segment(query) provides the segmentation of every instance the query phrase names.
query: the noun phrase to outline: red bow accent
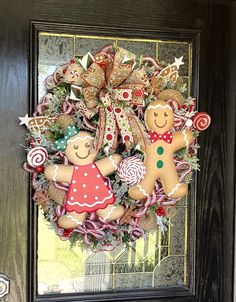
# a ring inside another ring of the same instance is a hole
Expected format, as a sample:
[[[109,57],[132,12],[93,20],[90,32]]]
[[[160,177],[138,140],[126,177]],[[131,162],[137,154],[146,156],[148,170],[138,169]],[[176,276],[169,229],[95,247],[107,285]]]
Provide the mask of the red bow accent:
[[[163,140],[168,143],[171,144],[173,139],[173,135],[172,132],[168,131],[163,133],[164,134],[159,134],[153,131],[151,131],[149,132],[149,136],[151,143],[157,142],[155,141],[159,140]]]

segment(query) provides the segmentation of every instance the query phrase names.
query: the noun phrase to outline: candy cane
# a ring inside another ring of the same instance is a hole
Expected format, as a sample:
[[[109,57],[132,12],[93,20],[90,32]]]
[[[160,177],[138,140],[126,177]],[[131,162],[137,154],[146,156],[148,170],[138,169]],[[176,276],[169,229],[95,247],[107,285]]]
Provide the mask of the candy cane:
[[[50,93],[46,93],[42,98],[41,102],[37,105],[36,110],[36,112],[40,115],[42,115],[45,110],[50,102],[52,102],[53,97],[52,96]]]
[[[164,193],[163,188],[157,183],[156,182],[155,188],[156,194],[158,198],[157,199],[157,203],[160,205],[164,205],[165,203],[170,204],[168,203],[172,203],[172,200],[167,202],[164,201],[168,198],[167,197]]]
[[[145,205],[142,209],[141,207],[134,216],[134,217],[138,218],[142,217],[146,214],[148,207],[146,206],[145,208]]]
[[[37,173],[33,173],[32,176],[32,185],[33,189],[37,191],[41,186],[38,182],[37,179]]]
[[[171,200],[167,201],[169,200],[161,202],[161,205],[166,206],[172,206],[176,204],[180,199],[178,199],[172,200],[174,199]]]
[[[84,115],[83,117],[83,124],[84,128],[85,128],[89,130],[95,131],[97,129]]]
[[[95,251],[98,252],[102,252],[106,251],[109,252],[113,250],[119,245],[123,242],[122,241],[121,239],[117,239],[116,241],[111,244],[104,243],[102,244],[102,248],[101,248]]]
[[[34,173],[35,172],[33,168],[30,166],[29,165],[27,162],[24,162],[23,167],[24,170],[30,173]]]
[[[178,168],[180,168],[182,164],[183,165],[187,165],[188,167],[188,168],[185,172],[181,174],[180,178],[180,182],[182,182],[185,178],[185,177],[191,173],[192,172],[192,168],[191,164],[186,162],[183,162],[179,164]]]
[[[100,230],[93,230],[87,229],[83,226],[78,226],[75,230],[75,232],[77,232],[83,235],[84,235],[84,242],[89,245],[92,243],[90,241],[88,235],[91,235],[97,239],[101,239],[104,238],[105,234],[105,233]]]
[[[58,76],[61,78],[63,74],[65,69],[67,68],[69,64],[68,63],[66,64],[60,65],[54,72],[52,76],[53,76],[53,79],[56,85],[57,84],[61,81],[59,79],[58,81]]]
[[[65,208],[59,205],[57,205],[55,209],[55,213],[58,218],[61,217],[66,214]]]
[[[113,46],[114,45],[110,44],[104,47],[98,52],[97,53],[103,52],[107,54],[108,54],[108,52],[112,50]]]
[[[96,218],[96,213],[94,212],[92,213],[90,213],[90,214],[87,219],[87,220],[92,221],[94,221],[97,217]]]
[[[48,105],[49,103],[53,101],[53,95],[50,93],[46,93],[43,97],[41,103],[42,104]]]
[[[55,83],[53,75],[49,75],[44,81],[44,86],[48,88],[51,88],[52,86],[56,86],[56,83]]]
[[[116,235],[117,233],[117,226],[113,224],[110,222],[111,223],[107,223],[105,226],[105,228],[107,228],[115,232]]]
[[[105,235],[105,233],[99,230],[89,230],[88,228],[87,233],[87,235],[90,235],[97,239],[103,239]]]
[[[69,165],[69,162],[66,156],[62,152],[58,151],[52,156],[50,157],[53,158],[58,158],[62,159],[63,164],[65,165]]]
[[[94,222],[90,220],[86,220],[85,225],[85,227],[90,228],[88,227],[92,227],[94,229],[98,229],[97,224]]]
[[[174,112],[178,110],[179,110],[179,103],[175,100],[168,100],[168,104],[171,106],[174,111]]]
[[[67,97],[64,101],[62,105],[62,112],[65,114],[70,114],[74,108],[73,109],[73,105],[69,102],[68,101],[69,97]]]
[[[67,192],[68,190],[69,185],[67,185],[69,184],[65,185],[62,183],[54,182],[55,187],[59,189],[59,190],[63,190],[63,191]]]
[[[193,151],[192,155],[196,155],[198,151],[199,146],[195,144],[196,142],[196,138],[195,141],[191,146],[192,151]]]
[[[37,104],[36,111],[39,115],[42,115],[45,110],[47,109],[47,105],[45,104],[39,104],[38,106]]]
[[[151,57],[144,57],[143,60],[143,62],[147,61],[152,63],[158,70],[162,70],[164,68],[162,66],[158,64],[156,60]]]
[[[131,237],[130,235],[131,240],[135,241],[137,237],[138,238],[141,237],[144,235],[144,232],[142,228],[138,226],[134,227],[131,231]]]
[[[157,196],[155,188],[154,189],[151,196],[150,205],[151,206],[155,205],[157,202]]]
[[[57,223],[53,220],[50,220],[51,224],[53,225],[55,229],[55,233],[61,238],[61,235],[64,239],[65,237],[63,235],[64,229],[63,229],[59,227],[58,227]]]

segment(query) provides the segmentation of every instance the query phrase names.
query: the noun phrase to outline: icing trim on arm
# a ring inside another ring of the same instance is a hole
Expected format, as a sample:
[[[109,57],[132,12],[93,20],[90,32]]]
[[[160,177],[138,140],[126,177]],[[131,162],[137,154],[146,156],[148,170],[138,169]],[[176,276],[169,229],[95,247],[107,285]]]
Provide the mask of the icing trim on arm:
[[[58,165],[55,165],[54,168],[54,173],[52,179],[54,181],[56,181],[56,177],[58,173],[57,174],[58,170],[58,167],[59,169]]]
[[[179,190],[178,189],[181,185],[181,183],[178,183],[172,190],[168,195],[168,197],[172,197],[170,196],[172,195],[176,192],[175,191]]]
[[[107,220],[115,209],[116,209],[116,206],[113,206],[108,213],[102,220],[103,222],[107,222]]]
[[[111,154],[108,158],[111,162],[113,167],[117,170],[118,166],[117,165],[112,157],[112,156]]]
[[[184,131],[182,132],[184,137],[185,145],[188,150],[189,147],[189,141],[187,137],[186,130],[182,130]]]
[[[76,224],[81,225],[82,225],[82,222],[81,222],[75,218],[71,215],[66,215],[67,217],[68,218],[72,220],[74,222],[76,222]]]
[[[137,185],[137,186],[139,189],[144,195],[145,196],[148,198],[149,198],[149,194],[143,189],[141,185]]]

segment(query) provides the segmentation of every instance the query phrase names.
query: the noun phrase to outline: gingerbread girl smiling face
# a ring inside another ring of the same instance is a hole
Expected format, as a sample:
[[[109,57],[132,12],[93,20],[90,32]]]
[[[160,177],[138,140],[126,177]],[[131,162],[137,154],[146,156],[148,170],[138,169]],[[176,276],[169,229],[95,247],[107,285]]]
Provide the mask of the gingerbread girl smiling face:
[[[124,208],[120,205],[114,205],[115,201],[115,197],[108,182],[104,177],[114,172],[117,168],[121,160],[121,156],[117,154],[95,161],[97,154],[93,147],[93,138],[91,134],[85,131],[79,131],[75,126],[68,126],[66,130],[66,134],[64,138],[57,141],[56,144],[56,148],[61,151],[64,151],[67,158],[73,165],[50,165],[45,168],[45,176],[50,180],[57,182],[66,182],[70,184],[65,201],[65,208],[67,212],[64,216],[60,217],[58,221],[59,226],[65,229],[71,228],[75,228],[82,224],[86,219],[88,213],[96,212],[97,214],[104,222],[120,218],[124,213]]]
[[[89,164],[90,163],[94,161],[97,155],[97,152],[92,150],[93,137],[89,133],[84,131],[80,131],[79,134],[76,135],[70,138],[67,142],[67,146],[65,150],[65,154],[68,160],[74,164],[79,165]]]
[[[180,183],[174,162],[173,157],[174,152],[183,148],[188,148],[194,139],[191,131],[185,130],[172,133],[171,130],[174,123],[174,114],[170,105],[165,100],[155,100],[149,104],[145,112],[145,123],[149,131],[150,143],[146,148],[145,153],[145,163],[147,172],[143,180],[137,185],[130,188],[129,193],[130,197],[138,200],[147,198],[152,192],[156,182],[158,179],[162,184],[163,190],[168,197],[175,198],[181,197],[187,194],[188,184]]]

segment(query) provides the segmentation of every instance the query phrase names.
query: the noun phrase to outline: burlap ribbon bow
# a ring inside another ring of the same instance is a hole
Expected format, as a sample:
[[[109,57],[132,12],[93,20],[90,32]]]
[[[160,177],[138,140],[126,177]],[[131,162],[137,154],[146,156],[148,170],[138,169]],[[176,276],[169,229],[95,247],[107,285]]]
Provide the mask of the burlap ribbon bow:
[[[144,68],[135,68],[135,55],[121,48],[119,48],[115,56],[113,56],[104,52],[97,54],[92,63],[88,66],[86,70],[81,68],[78,64],[73,63],[68,67],[65,75],[69,80],[71,84],[71,98],[77,100],[84,99],[86,104],[89,109],[98,107],[99,117],[99,121],[95,141],[95,146],[97,150],[107,144],[111,150],[115,150],[117,146],[118,133],[121,135],[122,141],[129,150],[135,143],[145,147],[147,134],[143,126],[132,110],[132,105],[143,106],[144,92],[145,87],[149,86],[149,82]],[[70,79],[73,75],[73,80]]]

